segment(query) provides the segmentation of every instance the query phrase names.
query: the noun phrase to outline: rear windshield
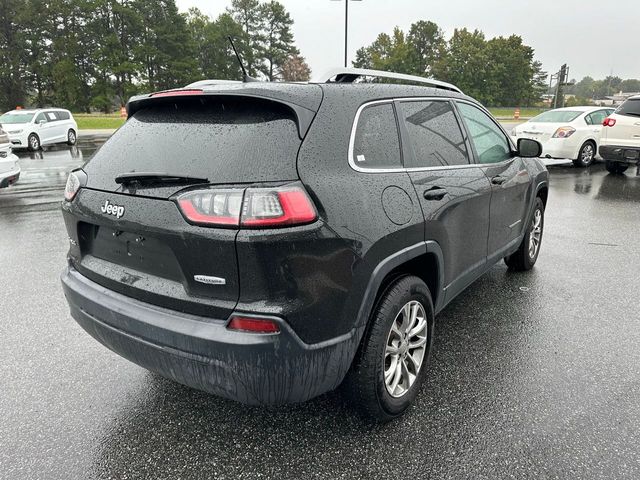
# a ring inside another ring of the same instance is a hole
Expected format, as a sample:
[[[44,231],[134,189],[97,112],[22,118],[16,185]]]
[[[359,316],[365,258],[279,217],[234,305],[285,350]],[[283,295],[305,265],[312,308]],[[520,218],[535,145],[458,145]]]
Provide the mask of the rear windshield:
[[[640,116],[640,99],[629,99],[623,103],[615,112],[616,114],[625,115],[636,116]]]
[[[34,115],[34,113],[4,113],[0,118],[0,124],[22,124],[30,122]]]
[[[243,99],[239,97],[211,97],[156,100],[153,105],[136,112],[102,147],[85,168],[91,184],[112,188],[116,175],[129,172],[150,172],[207,178],[211,183],[259,182],[297,179],[296,156],[301,142],[293,112],[282,104],[256,99]]]
[[[531,119],[530,122],[547,123],[563,123],[570,122],[574,120],[584,112],[579,111],[557,110],[545,112]]]

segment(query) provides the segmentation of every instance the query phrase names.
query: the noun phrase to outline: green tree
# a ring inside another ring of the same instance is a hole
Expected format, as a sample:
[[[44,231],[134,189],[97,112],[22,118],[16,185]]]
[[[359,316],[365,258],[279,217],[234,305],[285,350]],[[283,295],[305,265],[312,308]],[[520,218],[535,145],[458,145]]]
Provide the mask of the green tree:
[[[261,48],[263,40],[264,21],[262,15],[261,7],[258,0],[232,0],[228,12],[236,22],[240,24],[243,31],[243,35],[241,39],[243,44],[245,68],[250,76],[255,76],[261,63]]]
[[[281,3],[273,0],[261,5],[259,10],[263,21],[263,32],[261,36],[262,41],[259,50],[264,63],[257,68],[271,81],[282,78],[281,71],[282,67],[289,58],[295,55],[299,55],[299,51],[295,46],[293,36],[291,29],[293,22],[289,14]]]
[[[25,60],[24,55],[26,51],[25,39],[22,32],[21,19],[21,9],[23,2],[16,0],[0,0],[0,111],[5,111],[14,108],[18,105],[24,105],[26,96],[26,83]]]
[[[406,41],[410,44],[409,61],[411,71],[406,73],[427,76],[432,76],[434,66],[444,50],[446,43],[441,29],[434,22],[421,20],[411,25]]]
[[[195,46],[186,27],[187,23],[184,15],[179,14],[174,0],[134,0],[132,6],[142,20],[142,26],[140,32],[140,42],[134,49],[134,57],[142,66],[142,78],[149,90],[161,90],[173,88],[189,83],[198,78]]]

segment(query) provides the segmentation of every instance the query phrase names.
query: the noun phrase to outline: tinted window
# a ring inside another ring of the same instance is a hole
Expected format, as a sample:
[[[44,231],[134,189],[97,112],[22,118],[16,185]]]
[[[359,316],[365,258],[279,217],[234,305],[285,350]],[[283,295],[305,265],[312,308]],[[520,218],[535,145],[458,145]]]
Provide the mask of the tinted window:
[[[545,123],[565,123],[570,122],[574,120],[580,116],[583,112],[579,111],[565,110],[551,110],[543,113],[529,120],[530,122]]]
[[[616,114],[625,115],[636,116],[640,116],[640,99],[629,99],[623,103],[615,112]]]
[[[47,119],[50,121],[55,121],[58,119],[55,112],[46,112]]]
[[[608,112],[605,110],[599,110],[590,114],[585,117],[587,124],[592,125],[601,125],[606,117],[608,116]]]
[[[367,106],[360,114],[354,141],[353,160],[355,165],[366,168],[397,168],[401,167],[400,147],[396,121],[393,107],[391,103]]]
[[[165,173],[208,178],[211,183],[293,180],[298,178],[296,167],[297,152],[301,143],[294,114],[282,104],[254,99],[249,100],[230,97],[192,97],[178,100],[158,100],[148,107],[138,111],[98,150],[85,169],[95,182],[109,188],[117,186],[113,180],[119,174],[134,171]]]
[[[38,114],[35,120],[35,123],[39,123],[43,122],[45,123],[47,122],[47,118],[44,113],[39,113],[41,114]]]
[[[498,163],[511,158],[511,150],[510,145],[506,137],[502,131],[491,118],[478,108],[466,103],[457,103],[470,135],[477,154],[479,163],[487,164],[490,163]]]
[[[69,112],[62,111],[58,111],[56,112],[58,119],[63,120],[67,120],[71,117],[70,116]]]
[[[406,167],[428,167],[469,164],[463,136],[450,103],[442,101],[414,101],[402,103],[402,113],[415,155],[414,163]]]

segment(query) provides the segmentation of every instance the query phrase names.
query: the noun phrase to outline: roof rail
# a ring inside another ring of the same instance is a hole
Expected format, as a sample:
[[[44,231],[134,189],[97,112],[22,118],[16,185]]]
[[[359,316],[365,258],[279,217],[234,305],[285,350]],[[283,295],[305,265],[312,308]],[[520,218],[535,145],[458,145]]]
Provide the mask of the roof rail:
[[[386,78],[424,84],[435,88],[439,88],[461,93],[463,93],[459,88],[452,84],[436,80],[418,76],[376,70],[355,68],[336,68],[327,72],[323,75],[311,81],[311,83],[353,83],[357,78],[364,77],[369,77]]]

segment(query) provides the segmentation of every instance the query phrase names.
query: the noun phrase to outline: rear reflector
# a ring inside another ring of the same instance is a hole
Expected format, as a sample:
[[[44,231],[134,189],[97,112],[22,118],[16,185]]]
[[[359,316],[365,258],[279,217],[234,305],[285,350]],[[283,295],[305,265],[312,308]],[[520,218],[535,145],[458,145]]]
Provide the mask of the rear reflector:
[[[258,333],[278,333],[280,330],[278,323],[273,320],[269,319],[256,318],[248,317],[234,316],[226,327],[230,330]]]
[[[609,117],[608,117],[604,120],[602,125],[606,127],[611,127],[615,126],[616,123],[616,119]]]
[[[190,223],[206,226],[237,226],[249,228],[274,228],[311,223],[317,219],[317,212],[308,195],[301,185],[295,184],[284,185],[284,186],[268,188],[226,189],[215,189],[193,190],[181,195],[177,198],[178,206],[185,217]]]
[[[200,95],[204,92],[200,89],[181,89],[179,90],[173,90],[154,93],[149,96],[156,98],[157,97],[185,96],[194,95]]]

